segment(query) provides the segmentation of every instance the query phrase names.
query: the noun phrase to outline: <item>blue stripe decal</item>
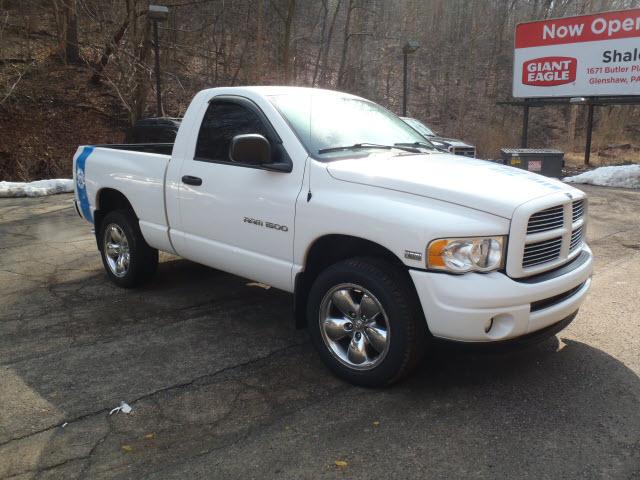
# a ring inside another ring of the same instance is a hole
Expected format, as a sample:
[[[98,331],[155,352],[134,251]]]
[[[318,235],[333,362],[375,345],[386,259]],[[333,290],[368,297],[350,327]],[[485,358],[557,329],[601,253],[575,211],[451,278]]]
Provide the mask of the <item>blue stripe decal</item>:
[[[90,146],[85,146],[83,150],[76,160],[76,173],[75,177],[76,181],[76,186],[78,197],[80,204],[80,209],[85,219],[93,224],[93,219],[87,192],[86,189],[85,170],[86,160],[95,148]]]

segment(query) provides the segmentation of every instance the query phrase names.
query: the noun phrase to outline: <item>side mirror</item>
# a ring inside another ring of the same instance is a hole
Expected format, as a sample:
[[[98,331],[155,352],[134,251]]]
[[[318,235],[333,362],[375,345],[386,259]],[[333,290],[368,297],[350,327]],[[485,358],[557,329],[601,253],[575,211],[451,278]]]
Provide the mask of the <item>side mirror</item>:
[[[257,134],[244,134],[233,137],[230,147],[230,157],[233,162],[252,165],[262,165],[271,163],[271,146],[269,142],[264,136]]]

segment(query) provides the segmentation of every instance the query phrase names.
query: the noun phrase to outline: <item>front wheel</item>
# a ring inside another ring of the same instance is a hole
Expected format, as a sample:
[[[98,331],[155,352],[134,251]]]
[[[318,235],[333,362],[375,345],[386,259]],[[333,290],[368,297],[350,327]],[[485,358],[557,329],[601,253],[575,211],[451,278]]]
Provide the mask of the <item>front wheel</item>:
[[[404,271],[393,265],[376,259],[356,259],[339,262],[320,274],[311,288],[307,313],[309,330],[314,344],[326,365],[337,375],[355,384],[366,386],[383,386],[391,384],[408,374],[416,365],[424,352],[427,335],[426,325],[415,294]]]
[[[102,222],[99,235],[100,249],[104,267],[111,281],[121,287],[128,288],[138,286],[147,281],[154,275],[158,262],[158,251],[150,247],[144,239],[140,231],[137,220],[130,212],[119,210],[108,213]]]

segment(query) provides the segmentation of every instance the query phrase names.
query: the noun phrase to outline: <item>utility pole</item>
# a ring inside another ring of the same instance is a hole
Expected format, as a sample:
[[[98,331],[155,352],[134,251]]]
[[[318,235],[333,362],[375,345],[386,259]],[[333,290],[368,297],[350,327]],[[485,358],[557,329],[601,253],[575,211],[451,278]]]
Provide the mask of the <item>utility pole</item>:
[[[408,55],[413,53],[419,48],[419,44],[415,42],[408,41],[403,48],[403,103],[402,116],[407,116],[408,86]]]
[[[153,5],[149,5],[148,17],[153,23],[154,42],[155,60],[155,67],[156,87],[157,117],[162,117],[164,114],[162,104],[161,81],[160,58],[159,36],[158,29],[158,22],[163,22],[167,20],[169,11],[166,6]]]

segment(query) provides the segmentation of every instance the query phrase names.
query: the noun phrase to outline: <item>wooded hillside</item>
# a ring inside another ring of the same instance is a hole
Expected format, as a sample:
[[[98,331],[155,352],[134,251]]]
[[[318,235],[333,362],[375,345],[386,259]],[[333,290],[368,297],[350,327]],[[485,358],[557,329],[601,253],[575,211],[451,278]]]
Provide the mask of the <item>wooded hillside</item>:
[[[517,22],[639,6],[636,0],[159,0],[155,2],[169,7],[169,20],[159,26],[165,115],[181,117],[195,91],[212,86],[256,84],[282,84],[340,89],[371,99],[400,114],[402,103],[402,46],[411,39],[421,46],[409,59],[410,81],[408,114],[422,120],[444,135],[462,138],[478,145],[480,157],[496,157],[500,147],[518,145],[521,109],[495,105],[498,101],[510,99],[514,29]],[[71,157],[78,144],[122,142],[126,128],[139,118],[155,115],[152,28],[147,16],[148,0],[0,0],[0,180],[69,176]],[[597,163],[619,162],[640,156],[640,107],[605,107],[597,109],[594,142]],[[552,147],[579,152],[584,142],[584,109],[576,106],[535,109],[531,116],[530,146]]]

